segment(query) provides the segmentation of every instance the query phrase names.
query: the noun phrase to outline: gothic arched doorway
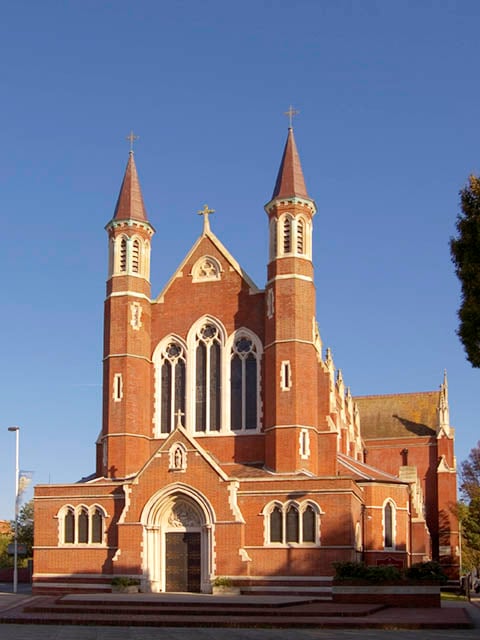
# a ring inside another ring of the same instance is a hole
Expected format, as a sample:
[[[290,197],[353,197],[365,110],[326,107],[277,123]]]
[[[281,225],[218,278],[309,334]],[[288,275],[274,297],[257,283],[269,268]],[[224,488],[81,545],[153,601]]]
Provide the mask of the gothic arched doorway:
[[[190,488],[176,485],[165,489],[151,498],[144,509],[142,520],[144,524],[144,547],[143,570],[151,591],[188,592],[209,592],[212,572],[212,535],[213,511],[205,498]]]

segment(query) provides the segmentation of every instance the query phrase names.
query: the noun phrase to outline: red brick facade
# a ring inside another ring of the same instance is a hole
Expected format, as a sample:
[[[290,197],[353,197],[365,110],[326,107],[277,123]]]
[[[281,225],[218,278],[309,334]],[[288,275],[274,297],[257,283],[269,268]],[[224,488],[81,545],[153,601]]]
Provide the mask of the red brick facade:
[[[202,234],[157,299],[150,296],[150,243],[154,230],[147,217],[134,160],[131,152],[113,219],[106,225],[109,239],[109,275],[105,302],[103,424],[97,443],[96,476],[74,485],[37,486],[35,493],[35,591],[107,589],[114,575],[137,576],[145,591],[209,591],[216,576],[227,576],[244,587],[290,585],[318,586],[332,577],[334,561],[358,560],[405,565],[433,557],[441,560],[453,576],[458,570],[458,526],[451,509],[456,493],[453,431],[449,424],[446,379],[438,392],[353,398],[328,350],[324,354],[317,325],[311,237],[315,204],[307,194],[293,132],[290,128],[272,200],[265,206],[270,243],[265,290],[257,288],[211,230],[206,206]]]

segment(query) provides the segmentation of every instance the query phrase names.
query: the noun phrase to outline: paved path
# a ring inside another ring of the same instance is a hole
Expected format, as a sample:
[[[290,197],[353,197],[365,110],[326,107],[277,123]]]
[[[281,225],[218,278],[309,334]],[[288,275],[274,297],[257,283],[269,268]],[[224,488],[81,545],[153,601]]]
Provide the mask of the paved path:
[[[476,625],[476,629],[458,630],[454,629],[436,630],[413,630],[339,629],[253,629],[191,628],[119,627],[55,625],[0,624],[0,640],[280,640],[363,640],[480,640],[480,597],[476,596],[471,603],[444,602],[442,606],[451,607],[462,606],[467,607],[469,613]],[[29,593],[14,594],[0,591],[0,611],[16,606],[30,597]]]

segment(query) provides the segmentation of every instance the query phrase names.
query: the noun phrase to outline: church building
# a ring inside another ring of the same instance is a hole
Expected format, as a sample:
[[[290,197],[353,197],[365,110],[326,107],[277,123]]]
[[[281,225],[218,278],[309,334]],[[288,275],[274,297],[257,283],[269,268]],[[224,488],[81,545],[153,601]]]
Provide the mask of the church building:
[[[143,592],[211,592],[216,577],[227,577],[245,592],[325,589],[330,584],[335,560],[404,566],[431,558],[440,561],[452,578],[458,575],[459,553],[458,524],[452,509],[456,499],[454,432],[450,424],[446,375],[437,391],[353,397],[328,348],[324,351],[317,323],[312,241],[316,204],[307,191],[293,130],[290,126],[272,197],[265,206],[265,233],[269,238],[264,289],[255,284],[211,229],[208,206],[203,207],[203,230],[159,295],[151,296],[150,255],[154,226],[147,215],[134,158],[131,150],[113,216],[106,226],[108,238],[108,268],[104,320],[103,425],[96,444],[96,473],[74,484],[38,485],[35,490],[34,593],[109,590],[112,578],[126,575],[140,580]]]

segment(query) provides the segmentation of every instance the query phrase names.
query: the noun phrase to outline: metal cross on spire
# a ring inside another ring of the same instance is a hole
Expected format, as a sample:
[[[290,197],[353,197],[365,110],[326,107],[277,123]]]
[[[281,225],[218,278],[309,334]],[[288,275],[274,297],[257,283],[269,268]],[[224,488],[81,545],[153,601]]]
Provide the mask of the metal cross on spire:
[[[134,130],[131,130],[129,135],[125,138],[130,141],[130,152],[133,153],[134,149],[133,150],[134,144],[134,142],[139,139],[139,136],[135,135],[133,131]]]
[[[204,217],[204,224],[203,233],[205,233],[210,230],[209,218],[208,217],[209,215],[214,213],[216,211],[214,210],[209,208],[207,204],[205,204],[203,209],[198,211],[198,215],[203,215]]]
[[[284,116],[285,115],[289,117],[289,128],[292,129],[293,127],[293,117],[299,114],[299,111],[295,109],[291,104],[287,112],[284,112]]]

